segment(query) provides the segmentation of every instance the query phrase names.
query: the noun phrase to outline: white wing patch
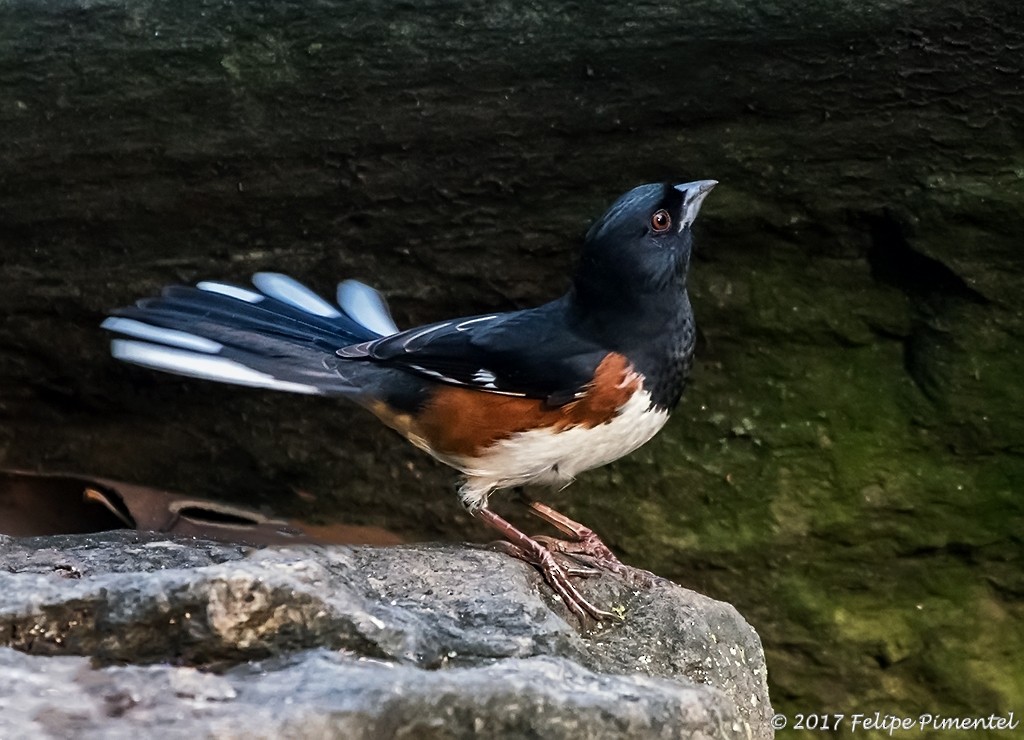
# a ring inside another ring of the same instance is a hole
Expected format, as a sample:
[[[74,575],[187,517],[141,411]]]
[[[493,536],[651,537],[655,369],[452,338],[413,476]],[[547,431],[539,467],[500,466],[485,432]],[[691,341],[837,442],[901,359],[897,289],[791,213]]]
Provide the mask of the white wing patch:
[[[252,278],[253,283],[257,288],[268,296],[274,298],[302,311],[325,318],[337,318],[342,315],[337,309],[307,287],[290,277],[279,273],[256,273]]]
[[[416,365],[409,364],[409,367],[419,373],[442,380],[443,381],[455,382],[440,372],[432,370]]]
[[[460,323],[455,326],[457,331],[466,331],[473,325],[479,323],[492,320],[498,317],[495,315],[488,315],[467,320]]]
[[[266,373],[260,372],[227,358],[176,348],[160,346],[143,341],[115,339],[111,343],[111,353],[116,359],[149,368],[195,378],[217,381],[238,385],[307,394],[321,394],[317,386],[280,380]]]
[[[473,382],[478,383],[486,387],[495,387],[496,377],[491,371],[484,369],[480,369],[475,372],[473,376]]]
[[[411,363],[405,366],[410,370],[421,374],[453,385],[484,390],[499,395],[514,397],[526,397],[526,394],[521,392],[497,390],[497,377],[491,372],[485,369],[477,370],[469,382],[461,379],[452,377],[442,372],[424,367],[420,365]],[[356,347],[338,349],[337,354],[342,357],[361,357],[366,355],[355,351]]]
[[[395,323],[384,299],[378,291],[356,280],[346,280],[337,286],[337,301],[342,310],[352,319],[367,329],[383,336],[388,336],[398,333],[399,329]]]
[[[449,326],[452,322],[447,322],[436,325],[430,326],[406,336],[402,342],[402,347],[407,351],[415,351],[414,343],[435,332],[442,330]]]

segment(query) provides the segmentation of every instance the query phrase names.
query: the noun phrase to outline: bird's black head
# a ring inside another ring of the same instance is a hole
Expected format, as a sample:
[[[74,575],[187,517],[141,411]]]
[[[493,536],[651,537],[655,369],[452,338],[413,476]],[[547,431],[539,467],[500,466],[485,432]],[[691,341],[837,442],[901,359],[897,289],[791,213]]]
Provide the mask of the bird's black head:
[[[639,186],[621,196],[588,231],[573,286],[579,297],[614,302],[679,288],[684,284],[692,247],[691,227],[704,199],[717,182],[712,179],[681,184],[648,184]]]

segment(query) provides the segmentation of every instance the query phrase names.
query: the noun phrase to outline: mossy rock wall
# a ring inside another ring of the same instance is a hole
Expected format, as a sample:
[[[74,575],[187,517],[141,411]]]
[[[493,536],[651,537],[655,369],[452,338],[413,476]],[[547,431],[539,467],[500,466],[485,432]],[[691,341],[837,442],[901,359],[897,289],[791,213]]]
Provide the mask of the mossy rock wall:
[[[204,1],[0,0],[0,249],[4,289],[0,296],[0,465],[87,472],[264,506],[288,515],[385,525],[413,537],[484,537],[455,504],[452,476],[343,403],[204,385],[119,366],[108,359],[99,323],[105,311],[173,282],[213,277],[241,280],[261,268],[285,270],[327,292],[338,278],[357,277],[383,288],[401,325],[534,304],[561,292],[585,226],[619,193],[639,182],[679,177],[720,179],[701,216],[692,291],[702,335],[692,385],[667,430],[640,452],[548,498],[599,530],[628,560],[737,604],[765,638],[776,707],[783,711],[987,714],[1021,707],[1024,437],[1021,278],[1024,266],[1024,13],[1017,2],[807,2],[577,3]]]

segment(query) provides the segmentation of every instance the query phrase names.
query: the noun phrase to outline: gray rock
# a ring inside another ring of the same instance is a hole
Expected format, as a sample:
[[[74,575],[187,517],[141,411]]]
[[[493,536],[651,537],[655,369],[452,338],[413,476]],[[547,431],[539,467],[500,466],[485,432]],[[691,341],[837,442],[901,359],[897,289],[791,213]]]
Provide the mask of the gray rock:
[[[313,547],[257,549],[120,532],[22,540],[0,537],[0,647],[0,672],[0,738],[75,735],[125,737],[157,731],[164,737],[615,737],[771,738],[764,658],[758,636],[733,608],[660,579],[637,587],[606,573],[581,583],[589,597],[623,612],[624,622],[582,630],[529,566],[487,549],[453,546],[375,548]]]

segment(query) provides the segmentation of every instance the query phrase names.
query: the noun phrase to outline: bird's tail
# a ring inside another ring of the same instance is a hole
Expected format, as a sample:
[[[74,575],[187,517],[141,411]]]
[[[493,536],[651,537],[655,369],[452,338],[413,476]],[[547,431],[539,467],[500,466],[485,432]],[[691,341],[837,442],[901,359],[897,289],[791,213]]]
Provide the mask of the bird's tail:
[[[232,384],[311,394],[352,394],[359,389],[336,349],[398,332],[384,300],[374,289],[352,280],[338,285],[337,307],[289,277],[276,273],[257,273],[253,278],[254,290],[222,282],[200,282],[195,287],[177,286],[166,287],[161,295],[114,312],[101,326],[119,335],[110,345],[113,356],[123,361],[171,373]]]

